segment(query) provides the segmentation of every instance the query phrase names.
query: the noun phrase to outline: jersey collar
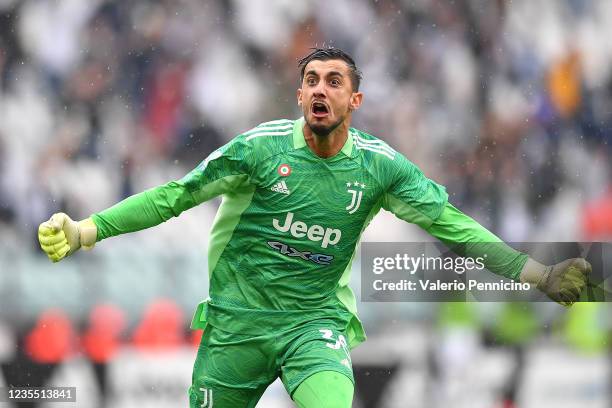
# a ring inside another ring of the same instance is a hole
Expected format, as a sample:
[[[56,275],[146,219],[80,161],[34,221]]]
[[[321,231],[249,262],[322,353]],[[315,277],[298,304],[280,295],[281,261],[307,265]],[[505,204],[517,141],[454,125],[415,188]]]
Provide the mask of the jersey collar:
[[[293,145],[295,149],[299,149],[307,146],[304,136],[303,132],[303,128],[305,121],[304,116],[294,121],[293,134]],[[347,140],[346,141],[340,152],[349,158],[352,157],[353,149],[353,129],[349,128]]]

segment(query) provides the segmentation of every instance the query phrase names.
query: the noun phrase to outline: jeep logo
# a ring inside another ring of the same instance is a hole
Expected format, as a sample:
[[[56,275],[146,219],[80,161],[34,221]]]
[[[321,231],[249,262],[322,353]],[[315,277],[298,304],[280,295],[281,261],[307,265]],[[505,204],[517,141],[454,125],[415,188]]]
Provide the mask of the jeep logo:
[[[341,232],[339,229],[325,228],[319,225],[315,224],[309,227],[303,221],[293,221],[294,214],[292,212],[288,212],[283,226],[282,227],[277,219],[273,218],[273,225],[275,229],[281,232],[290,232],[291,235],[296,238],[302,238],[306,236],[309,240],[314,242],[321,241],[321,247],[326,248],[330,245],[336,245],[340,240],[341,236]]]

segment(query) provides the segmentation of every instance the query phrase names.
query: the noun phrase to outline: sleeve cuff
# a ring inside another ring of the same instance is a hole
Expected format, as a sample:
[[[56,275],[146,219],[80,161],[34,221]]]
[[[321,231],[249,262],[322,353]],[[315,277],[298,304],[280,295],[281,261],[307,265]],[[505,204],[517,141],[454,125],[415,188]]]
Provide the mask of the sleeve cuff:
[[[92,218],[87,218],[87,219],[79,221],[80,241],[81,247],[84,249],[91,249],[94,247],[97,240],[97,227]]]

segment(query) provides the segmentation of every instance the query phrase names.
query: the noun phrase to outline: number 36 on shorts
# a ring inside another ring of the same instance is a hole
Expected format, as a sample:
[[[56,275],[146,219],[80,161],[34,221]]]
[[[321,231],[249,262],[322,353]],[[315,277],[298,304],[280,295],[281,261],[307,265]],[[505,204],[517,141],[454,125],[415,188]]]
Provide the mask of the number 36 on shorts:
[[[345,353],[347,358],[341,362],[350,369],[352,361],[351,360],[347,342],[344,336],[340,334],[335,338],[332,330],[328,329],[319,329],[319,331],[322,335],[323,339],[330,340],[326,344],[326,346],[332,349],[337,350],[342,349]]]

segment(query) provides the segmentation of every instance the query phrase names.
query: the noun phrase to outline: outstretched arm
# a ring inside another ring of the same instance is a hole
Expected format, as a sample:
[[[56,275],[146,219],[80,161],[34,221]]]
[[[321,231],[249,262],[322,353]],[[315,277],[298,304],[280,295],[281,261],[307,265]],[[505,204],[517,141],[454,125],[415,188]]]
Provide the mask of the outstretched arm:
[[[587,282],[588,275],[591,271],[591,266],[585,259],[579,258],[569,259],[555,265],[546,266],[530,258],[525,254],[515,250],[470,217],[464,214],[449,203],[447,203],[439,218],[434,221],[429,227],[425,228],[429,233],[439,239],[456,252],[463,256],[478,257],[487,254],[485,265],[490,271],[517,281],[533,284],[552,299],[563,305],[570,305],[577,301]]]
[[[81,248],[92,248],[97,241],[117,235],[137,231],[155,226],[179,215],[184,211],[216,196],[233,191],[237,191],[250,184],[251,169],[247,157],[250,153],[250,147],[244,143],[244,138],[239,136],[213,153],[196,168],[180,180],[170,182],[129,197],[113,206],[79,222],[74,221],[64,213],[54,214],[50,220],[41,224],[38,231],[41,248],[53,262],[57,262]]]
[[[179,181],[173,181],[129,197],[111,207],[84,220],[77,222],[64,213],[58,213],[53,215],[50,220],[40,224],[38,233],[41,247],[53,262],[57,262],[81,248],[91,249],[97,241],[113,236],[137,231],[155,226],[198,204],[184,184]]]
[[[507,245],[494,234],[450,204],[444,188],[424,176],[421,171],[400,154],[396,154],[390,169],[394,176],[385,197],[383,207],[402,219],[420,226],[426,231],[443,242],[452,250],[462,256],[469,256],[474,258],[486,256],[484,264],[490,271],[513,280],[533,284],[552,299],[564,305],[570,305],[577,301],[587,282],[588,275],[591,271],[590,263],[581,258],[569,259],[558,264],[549,266],[543,265]]]
[[[485,266],[493,273],[518,281],[523,268],[527,261],[528,256],[512,248],[491,232],[474,220],[447,202],[444,207],[439,217],[428,226],[424,228],[428,233],[437,238],[460,256],[481,257],[486,254]]]
[[[134,195],[99,213],[95,214],[91,217],[97,228],[97,241],[114,236],[137,231],[155,226],[172,218],[179,216],[182,212],[191,208],[198,204],[185,185],[179,181],[173,181],[168,183]]]

